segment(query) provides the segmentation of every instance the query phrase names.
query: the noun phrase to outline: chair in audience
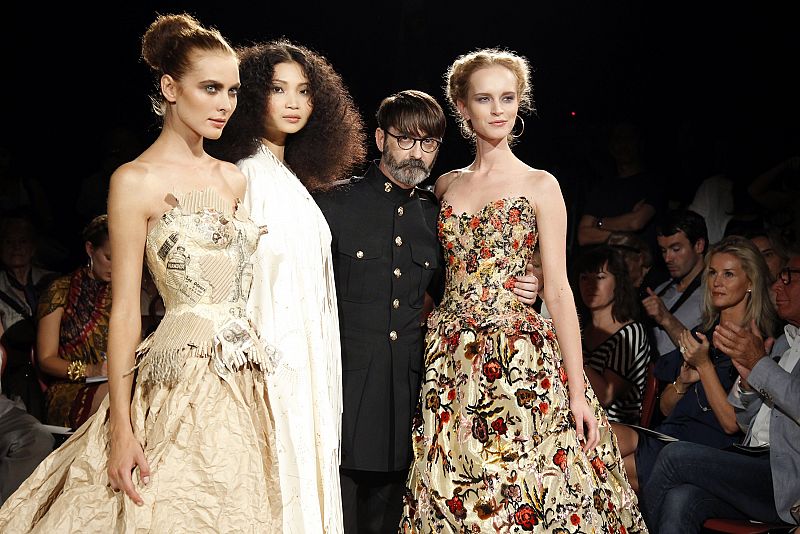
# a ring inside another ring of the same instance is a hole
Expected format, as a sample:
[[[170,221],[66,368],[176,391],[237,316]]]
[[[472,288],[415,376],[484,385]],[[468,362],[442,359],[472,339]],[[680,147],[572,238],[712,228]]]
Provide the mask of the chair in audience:
[[[715,533],[728,534],[768,534],[787,533],[797,527],[792,525],[768,523],[745,519],[733,519],[711,518],[704,522],[703,527],[706,531]]]

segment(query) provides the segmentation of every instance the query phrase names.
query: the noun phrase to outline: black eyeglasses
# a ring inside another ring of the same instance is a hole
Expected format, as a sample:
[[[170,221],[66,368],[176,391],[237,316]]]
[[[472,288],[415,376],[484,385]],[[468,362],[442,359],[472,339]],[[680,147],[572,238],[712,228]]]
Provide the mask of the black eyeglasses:
[[[396,139],[399,147],[404,150],[411,150],[418,141],[423,152],[430,153],[436,152],[442,143],[443,142],[435,138],[428,137],[424,138],[415,138],[405,135],[397,135],[393,134],[387,130],[383,130],[386,134]]]
[[[792,269],[787,267],[780,271],[779,276],[781,282],[785,285],[791,284],[792,278],[791,273],[800,274],[800,270],[796,269]]]

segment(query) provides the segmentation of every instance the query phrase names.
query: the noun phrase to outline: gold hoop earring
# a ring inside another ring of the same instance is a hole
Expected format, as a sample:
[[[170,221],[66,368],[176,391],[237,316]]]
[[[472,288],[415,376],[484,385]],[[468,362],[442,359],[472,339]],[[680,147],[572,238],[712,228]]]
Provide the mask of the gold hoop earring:
[[[515,134],[513,131],[513,127],[510,134],[512,138],[516,139],[520,137],[524,133],[525,127],[525,123],[523,118],[519,115],[517,115],[515,119],[515,126],[516,124],[516,118],[517,120],[518,118],[521,123],[521,128],[519,132]]]

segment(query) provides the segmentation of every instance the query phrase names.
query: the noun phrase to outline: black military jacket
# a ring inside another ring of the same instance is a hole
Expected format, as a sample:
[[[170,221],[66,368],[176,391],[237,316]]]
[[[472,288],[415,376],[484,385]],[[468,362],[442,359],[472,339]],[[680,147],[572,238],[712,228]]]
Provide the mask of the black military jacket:
[[[438,203],[432,193],[423,188],[403,189],[389,181],[374,162],[363,177],[355,177],[345,184],[315,197],[331,228],[335,278],[339,309],[343,365],[342,468],[387,472],[408,468],[411,460],[411,422],[418,398],[422,369],[423,340],[420,319],[425,293],[434,278],[439,285],[443,271],[437,234]]]

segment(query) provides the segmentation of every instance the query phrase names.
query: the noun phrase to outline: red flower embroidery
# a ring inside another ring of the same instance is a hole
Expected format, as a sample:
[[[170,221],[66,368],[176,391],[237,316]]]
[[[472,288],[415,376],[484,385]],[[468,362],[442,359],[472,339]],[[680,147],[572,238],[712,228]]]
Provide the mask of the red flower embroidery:
[[[454,389],[449,389],[447,397],[449,401],[451,401],[455,399],[456,395],[456,393]]]
[[[558,368],[558,372],[559,376],[560,379],[563,384],[567,384],[568,380],[567,374],[566,371],[563,366]]]
[[[444,216],[448,218],[452,215],[453,211],[452,207],[448,205],[445,209],[444,212]]]
[[[518,208],[513,208],[509,210],[509,214],[508,219],[510,224],[516,224],[520,222],[520,218],[521,210]]]
[[[580,517],[576,514],[572,514],[570,518],[571,523],[575,526],[579,525],[580,523]]]
[[[490,249],[486,247],[482,247],[480,252],[481,258],[486,259],[492,257],[492,254]]]
[[[545,402],[541,402],[539,405],[539,411],[543,414],[547,414],[547,413],[549,410],[549,404]]]
[[[517,510],[514,516],[515,522],[523,528],[523,530],[530,531],[538,524],[538,519],[536,516],[535,510],[528,504],[522,504]]]
[[[510,277],[504,282],[503,286],[504,288],[509,290],[513,290],[516,284],[516,278],[514,277]]]
[[[452,499],[445,500],[445,502],[448,507],[450,511],[456,518],[461,519],[466,518],[466,511],[463,506],[463,502],[459,496],[455,495]]]
[[[476,229],[480,224],[480,220],[477,216],[473,216],[470,220],[469,224],[471,229]]]
[[[608,473],[605,465],[602,461],[599,456],[595,456],[591,461],[591,464],[598,477],[603,481],[607,480]],[[613,505],[609,502],[609,510],[613,509]]]
[[[562,471],[566,471],[567,465],[567,454],[565,449],[559,448],[556,453],[553,457],[554,464],[558,465]]]
[[[440,416],[443,423],[448,423],[450,419],[450,413],[447,411],[443,411]]]
[[[483,287],[482,289],[482,293],[480,299],[480,300],[484,302],[488,300],[489,296],[489,291],[487,287]]]
[[[506,424],[503,418],[499,418],[492,422],[492,427],[498,434],[502,435],[506,435],[508,429]]]
[[[529,247],[533,246],[535,237],[535,233],[531,232],[526,235],[525,240],[525,244],[528,248]]]
[[[551,385],[550,379],[546,377],[543,380],[542,378],[541,384],[542,388],[546,389],[550,389]]]
[[[500,363],[496,358],[492,358],[483,365],[483,373],[491,383],[501,377],[502,373],[502,369]]]

